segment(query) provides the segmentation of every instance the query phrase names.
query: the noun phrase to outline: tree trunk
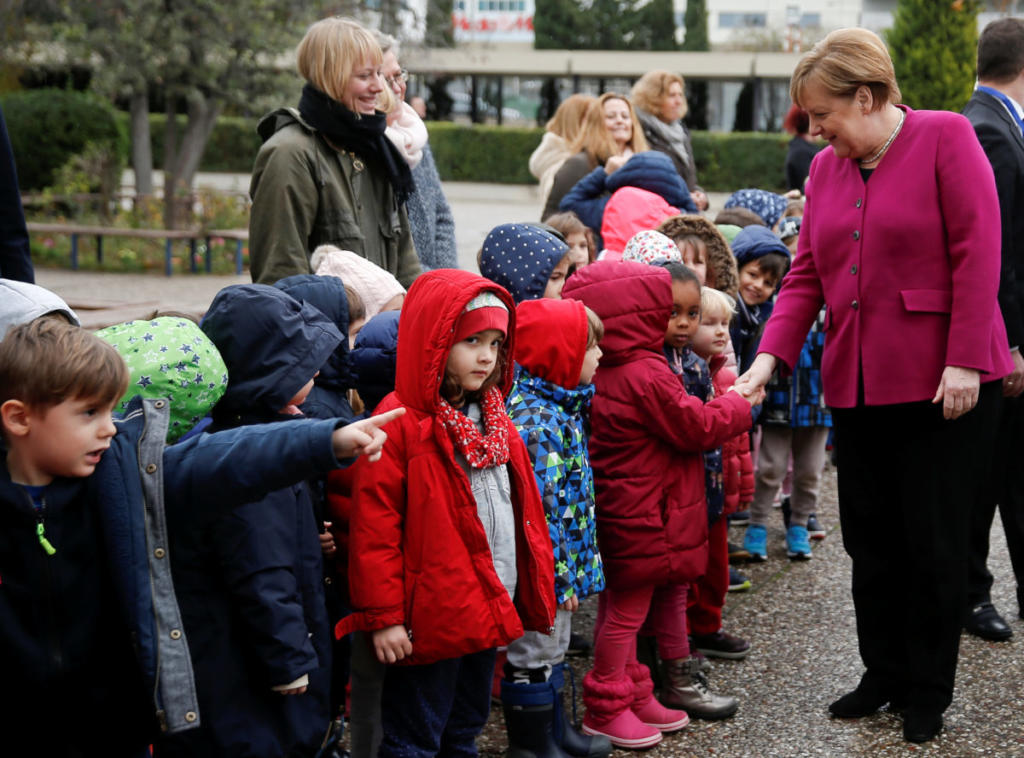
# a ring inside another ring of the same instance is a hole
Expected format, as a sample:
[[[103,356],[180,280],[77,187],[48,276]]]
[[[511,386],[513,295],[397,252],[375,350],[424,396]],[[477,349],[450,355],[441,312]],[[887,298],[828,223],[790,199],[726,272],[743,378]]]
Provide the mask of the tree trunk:
[[[144,91],[132,94],[131,103],[131,128],[132,162],[135,178],[136,197],[146,197],[153,194],[153,166],[148,113],[148,94]]]
[[[164,149],[164,223],[166,228],[171,229],[176,228],[178,216],[177,209],[178,204],[176,194],[177,182],[175,168],[177,161],[177,117],[176,107],[173,96],[168,94],[167,98]]]
[[[223,108],[223,101],[219,99],[211,99],[198,92],[189,101],[188,122],[178,150],[175,173],[179,188],[189,194],[204,151],[217,119]]]

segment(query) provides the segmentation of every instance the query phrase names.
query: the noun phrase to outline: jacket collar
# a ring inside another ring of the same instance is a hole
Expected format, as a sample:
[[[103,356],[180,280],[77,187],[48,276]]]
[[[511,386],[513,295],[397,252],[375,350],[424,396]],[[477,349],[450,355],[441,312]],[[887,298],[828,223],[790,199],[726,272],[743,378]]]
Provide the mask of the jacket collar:
[[[567,389],[532,374],[522,366],[516,365],[516,387],[556,404],[570,414],[577,414],[581,412],[590,404],[595,392],[594,384],[581,385],[574,389]]]

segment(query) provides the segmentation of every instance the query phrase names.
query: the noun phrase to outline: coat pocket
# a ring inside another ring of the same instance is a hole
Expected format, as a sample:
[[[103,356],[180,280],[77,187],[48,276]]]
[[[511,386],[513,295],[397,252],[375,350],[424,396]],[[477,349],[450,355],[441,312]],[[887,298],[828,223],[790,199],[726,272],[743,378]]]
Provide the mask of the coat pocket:
[[[347,210],[341,208],[337,208],[325,213],[318,220],[316,232],[319,238],[344,249],[361,250],[361,244],[364,236],[353,214]]]
[[[952,292],[947,290],[925,289],[914,289],[912,290],[901,290],[900,292],[904,307],[907,311],[916,312],[950,313],[952,305]]]

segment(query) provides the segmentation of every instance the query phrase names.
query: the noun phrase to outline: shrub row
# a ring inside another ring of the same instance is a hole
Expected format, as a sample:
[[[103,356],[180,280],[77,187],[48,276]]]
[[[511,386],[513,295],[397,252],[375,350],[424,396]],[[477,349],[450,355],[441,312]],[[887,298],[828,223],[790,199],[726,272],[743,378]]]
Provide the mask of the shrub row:
[[[535,181],[528,171],[528,157],[541,141],[543,129],[508,128],[489,126],[464,126],[447,123],[430,123],[430,145],[443,180],[514,183],[531,183]],[[701,185],[708,191],[730,191],[745,187],[757,187],[774,190],[784,189],[784,163],[789,138],[784,135],[769,133],[720,133],[696,132],[691,136]]]
[[[126,132],[121,129],[115,109],[107,102],[88,94],[68,90],[40,89],[4,94],[0,99],[17,166],[19,184],[23,190],[39,190],[52,184],[58,170],[72,158],[83,153],[90,144],[93,151],[107,152],[116,156],[127,156],[129,148]]]
[[[61,90],[33,90],[0,97],[18,164],[19,181],[23,189],[32,190],[51,185],[55,172],[90,142],[110,144],[129,163],[128,113],[116,112],[108,103],[85,94]],[[544,130],[536,128],[472,126],[443,122],[430,122],[430,143],[442,180],[533,184],[534,180],[528,170],[528,157],[540,142]],[[701,185],[709,191],[730,191],[744,186],[783,190],[783,169],[788,138],[779,134],[694,132],[692,138]],[[250,171],[261,141],[256,131],[256,118],[220,117],[213,131],[199,167],[203,171],[244,173]],[[151,114],[150,123],[154,162],[158,167],[162,163],[166,118],[163,114]],[[180,117],[180,131],[184,131],[184,117]]]

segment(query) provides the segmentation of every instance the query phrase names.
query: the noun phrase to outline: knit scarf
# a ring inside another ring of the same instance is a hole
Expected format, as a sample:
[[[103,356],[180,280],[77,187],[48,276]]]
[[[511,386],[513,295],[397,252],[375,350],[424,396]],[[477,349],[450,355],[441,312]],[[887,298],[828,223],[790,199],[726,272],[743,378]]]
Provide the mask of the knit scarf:
[[[326,137],[334,147],[352,152],[376,169],[384,173],[392,187],[399,204],[404,204],[413,190],[414,186],[409,166],[398,149],[385,135],[386,115],[378,110],[372,115],[357,114],[341,103],[332,99],[307,83],[303,88],[298,108],[303,119]]]
[[[692,161],[686,148],[685,133],[681,122],[677,121],[668,125],[656,116],[637,108],[636,113],[644,128],[654,133],[667,144],[672,153],[678,158],[683,165],[689,165]]]
[[[509,461],[508,417],[503,396],[497,387],[491,387],[485,394],[481,403],[483,420],[486,434],[482,434],[474,421],[441,398],[439,415],[449,434],[454,446],[465,458],[471,467],[478,469],[505,464]]]

